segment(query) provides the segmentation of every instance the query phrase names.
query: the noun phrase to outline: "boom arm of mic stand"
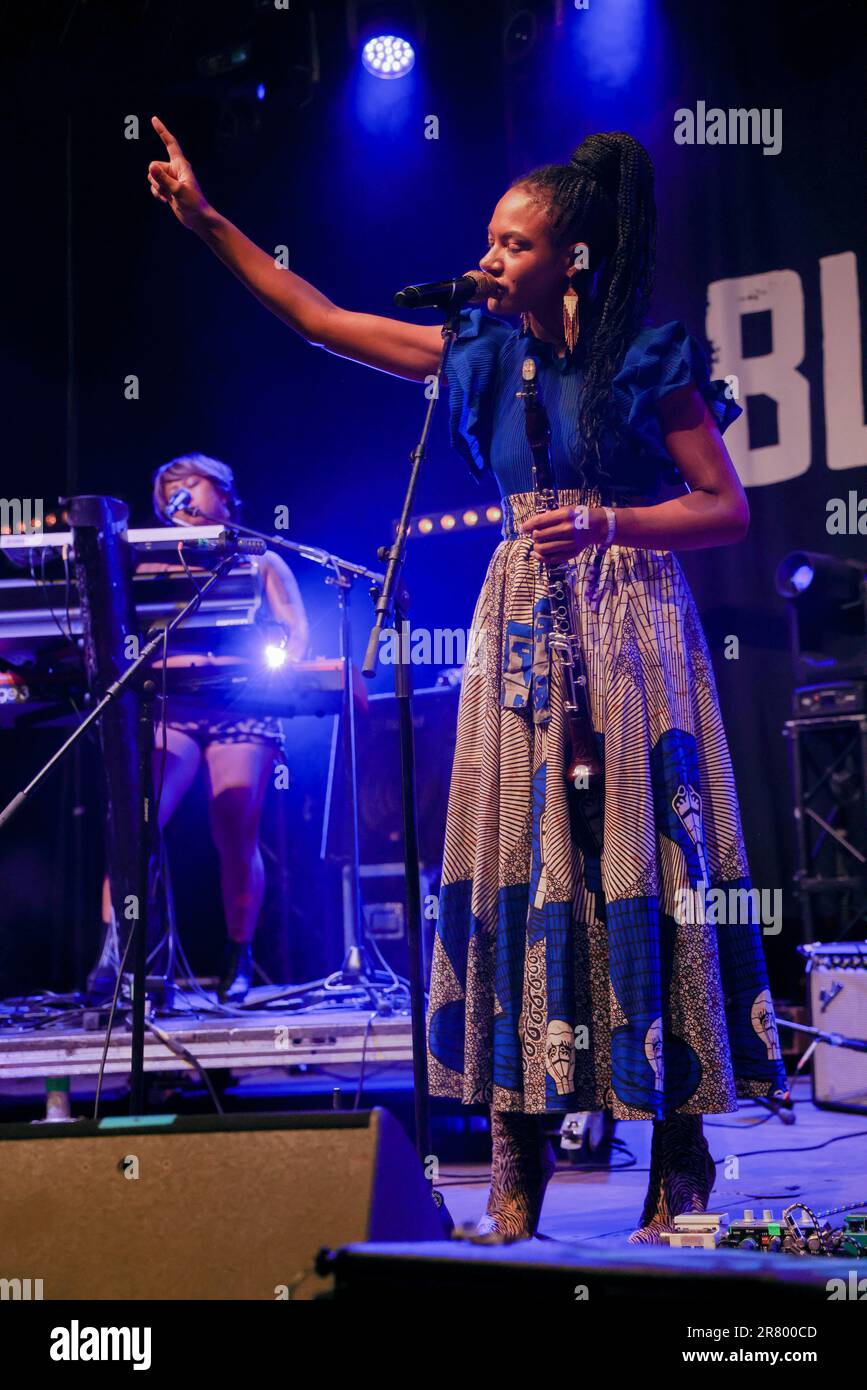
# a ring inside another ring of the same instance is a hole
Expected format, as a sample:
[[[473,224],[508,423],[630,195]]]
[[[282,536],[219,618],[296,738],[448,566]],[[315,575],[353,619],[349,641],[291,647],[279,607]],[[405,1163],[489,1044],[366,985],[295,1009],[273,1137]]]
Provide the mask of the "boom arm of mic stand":
[[[262,540],[266,544],[298,554],[314,563],[344,571],[358,578],[365,578],[376,583],[383,583],[384,576],[366,567],[347,560],[322,548],[291,540],[279,535],[271,535],[248,526],[233,522],[228,525],[227,529]],[[200,515],[207,521],[217,524],[225,524],[221,518],[215,517],[196,509],[196,514]]]

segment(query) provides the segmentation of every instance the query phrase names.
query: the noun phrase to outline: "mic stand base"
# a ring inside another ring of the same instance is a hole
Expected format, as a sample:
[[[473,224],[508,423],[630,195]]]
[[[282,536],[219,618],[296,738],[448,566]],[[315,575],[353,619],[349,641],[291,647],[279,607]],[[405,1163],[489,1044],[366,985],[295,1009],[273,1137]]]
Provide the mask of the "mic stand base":
[[[329,977],[329,987],[342,987],[366,992],[375,1011],[385,1014],[391,1012],[391,1008],[384,994],[384,983],[376,978],[376,971],[366,947],[362,944],[354,943],[347,949],[340,971]]]

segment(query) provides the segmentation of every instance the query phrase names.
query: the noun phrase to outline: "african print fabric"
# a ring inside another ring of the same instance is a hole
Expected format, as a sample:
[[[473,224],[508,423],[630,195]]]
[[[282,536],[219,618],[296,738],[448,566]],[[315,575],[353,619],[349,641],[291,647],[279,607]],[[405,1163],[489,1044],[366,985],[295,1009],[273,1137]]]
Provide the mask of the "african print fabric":
[[[751,886],[733,774],[709,653],[692,593],[674,553],[616,545],[585,550],[572,565],[593,720],[604,761],[606,786],[596,805],[567,785],[561,669],[549,656],[550,611],[544,567],[532,558],[532,541],[517,535],[517,525],[537,510],[532,492],[506,497],[504,535],[491,560],[474,615],[470,653],[464,672],[449,801],[427,1024],[430,1094],[526,1112],[610,1109],[616,1119],[734,1111],[738,1098],[765,1097],[788,1090]],[[563,488],[560,505],[595,502],[594,493]]]

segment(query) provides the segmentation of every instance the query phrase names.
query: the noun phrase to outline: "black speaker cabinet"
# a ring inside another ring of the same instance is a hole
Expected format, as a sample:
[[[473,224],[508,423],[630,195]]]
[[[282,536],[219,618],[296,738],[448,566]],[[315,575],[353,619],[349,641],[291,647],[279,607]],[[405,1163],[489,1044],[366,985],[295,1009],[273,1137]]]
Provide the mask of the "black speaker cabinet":
[[[398,704],[395,696],[384,694],[370,697],[367,715],[359,717],[357,728],[357,755],[359,842],[361,864],[369,865],[388,863],[401,859],[403,842]],[[434,867],[441,864],[449,792],[456,739],[460,687],[434,687],[414,691],[412,700],[419,848],[421,866]],[[327,853],[338,858],[348,857],[343,777],[338,764],[333,786],[327,833]]]
[[[40,1284],[43,1299],[273,1300],[288,1296],[310,1299],[330,1289],[330,1281],[312,1272],[318,1250],[356,1241],[442,1239],[443,1226],[414,1149],[396,1120],[381,1108],[362,1112],[200,1117],[163,1116],[0,1127],[0,1279]]]

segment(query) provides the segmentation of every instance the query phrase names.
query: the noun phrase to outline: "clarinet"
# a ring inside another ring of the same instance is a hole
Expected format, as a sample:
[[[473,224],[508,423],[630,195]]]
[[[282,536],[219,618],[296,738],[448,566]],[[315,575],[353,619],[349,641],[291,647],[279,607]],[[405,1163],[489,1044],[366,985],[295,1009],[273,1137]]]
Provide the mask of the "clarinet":
[[[550,645],[552,659],[559,663],[563,674],[564,708],[568,740],[566,779],[576,791],[586,791],[596,795],[601,789],[604,769],[600,758],[589,705],[587,675],[575,609],[575,594],[571,580],[572,566],[567,562],[547,566],[552,622]],[[532,455],[533,486],[539,512],[553,510],[560,506],[551,464],[549,419],[536,389],[536,360],[528,355],[521,366],[524,389],[515,394],[524,402],[526,432]]]

